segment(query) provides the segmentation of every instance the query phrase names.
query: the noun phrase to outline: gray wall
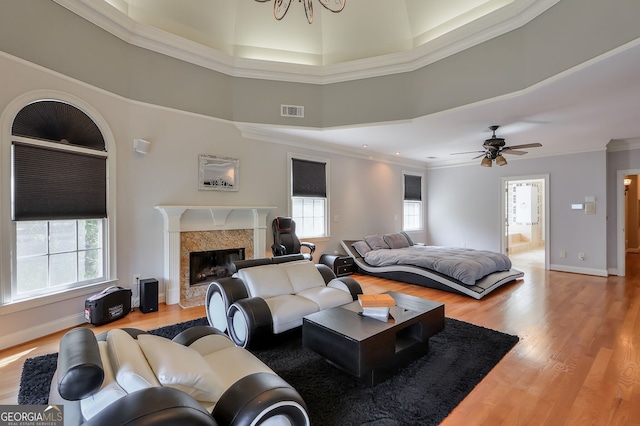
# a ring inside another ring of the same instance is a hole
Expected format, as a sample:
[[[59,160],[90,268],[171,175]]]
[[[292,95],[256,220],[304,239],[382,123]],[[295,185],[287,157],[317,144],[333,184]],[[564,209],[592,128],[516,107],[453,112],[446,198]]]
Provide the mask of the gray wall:
[[[606,151],[524,160],[510,160],[506,167],[483,168],[477,165],[429,170],[427,175],[428,211],[427,224],[429,244],[461,246],[464,242],[468,247],[500,251],[501,245],[500,201],[502,177],[515,178],[537,175],[549,175],[549,215],[548,220],[550,237],[549,246],[550,268],[599,274],[605,274],[607,270],[607,215],[608,195],[606,189]],[[595,215],[588,215],[570,208],[572,203],[584,203],[586,196],[595,196],[597,206]],[[585,261],[578,260],[578,252],[585,253]],[[567,251],[567,258],[560,258],[560,251]]]

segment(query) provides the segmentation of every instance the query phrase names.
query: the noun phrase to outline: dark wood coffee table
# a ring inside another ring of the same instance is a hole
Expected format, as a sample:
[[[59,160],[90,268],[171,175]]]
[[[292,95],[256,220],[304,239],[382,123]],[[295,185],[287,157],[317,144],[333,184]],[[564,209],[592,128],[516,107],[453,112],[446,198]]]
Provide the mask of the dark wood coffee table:
[[[396,292],[387,292],[396,300],[396,306],[391,308],[391,318],[386,322],[363,316],[361,307],[358,301],[334,308],[308,315],[303,318],[302,337],[303,345],[319,354],[334,366],[372,385],[381,382],[390,376],[397,367],[428,352],[428,339],[444,329],[444,304]]]

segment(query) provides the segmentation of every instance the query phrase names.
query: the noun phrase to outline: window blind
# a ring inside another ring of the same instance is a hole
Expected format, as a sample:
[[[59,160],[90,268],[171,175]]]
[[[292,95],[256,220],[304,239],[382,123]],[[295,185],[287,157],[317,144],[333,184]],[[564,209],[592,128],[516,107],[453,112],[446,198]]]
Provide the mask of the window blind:
[[[12,147],[13,179],[14,184],[13,197],[13,220],[19,221],[30,220],[53,220],[103,218],[107,217],[107,172],[106,158],[87,154],[14,142]]]
[[[326,198],[326,163],[293,158],[292,161],[292,195],[304,197],[319,197]]]
[[[404,201],[421,201],[422,188],[421,185],[421,176],[405,174],[404,177]]]

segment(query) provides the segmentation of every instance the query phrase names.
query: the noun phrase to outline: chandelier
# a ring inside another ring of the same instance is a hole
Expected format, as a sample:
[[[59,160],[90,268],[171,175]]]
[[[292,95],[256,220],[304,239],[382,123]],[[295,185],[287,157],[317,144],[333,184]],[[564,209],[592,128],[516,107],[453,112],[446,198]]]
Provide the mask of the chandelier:
[[[286,14],[292,1],[293,0],[274,0],[274,16],[277,20],[281,20]],[[335,13],[342,11],[346,3],[346,0],[317,0],[320,4],[328,10]],[[313,9],[312,0],[297,0],[300,2],[304,3],[306,17],[309,24],[313,23]],[[271,0],[255,0],[258,2],[266,2]]]

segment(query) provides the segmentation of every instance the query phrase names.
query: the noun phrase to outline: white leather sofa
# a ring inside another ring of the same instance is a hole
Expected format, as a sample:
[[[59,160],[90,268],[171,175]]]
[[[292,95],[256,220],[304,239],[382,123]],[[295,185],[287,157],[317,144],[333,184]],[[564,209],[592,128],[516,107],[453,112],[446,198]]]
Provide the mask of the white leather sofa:
[[[228,331],[230,337],[237,345],[245,348],[263,343],[271,336],[301,326],[305,315],[342,305],[357,300],[357,295],[362,293],[361,287],[354,279],[347,277],[337,278],[328,266],[305,260],[301,254],[233,262],[236,270],[232,277],[220,279],[209,284],[206,299],[206,309],[209,322],[215,328]]]
[[[267,424],[272,425],[310,425],[304,402],[297,391],[249,352],[233,344],[225,334],[207,326],[188,329],[171,340],[134,329],[114,329],[97,337],[87,327],[70,330],[61,340],[57,370],[52,381],[49,404],[64,404],[65,425],[227,425]]]

